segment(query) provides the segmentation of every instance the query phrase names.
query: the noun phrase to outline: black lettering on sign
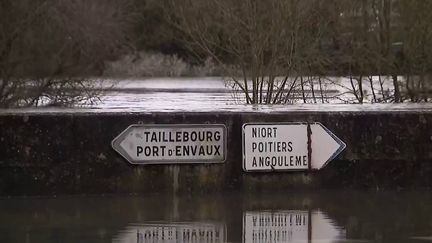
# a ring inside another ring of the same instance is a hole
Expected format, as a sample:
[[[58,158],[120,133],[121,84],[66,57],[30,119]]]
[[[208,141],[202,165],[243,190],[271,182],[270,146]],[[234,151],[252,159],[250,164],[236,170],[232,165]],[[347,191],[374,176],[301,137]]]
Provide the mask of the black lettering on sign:
[[[298,166],[302,165],[301,157],[302,158],[301,156],[296,156],[296,160],[295,165]]]
[[[183,157],[186,156],[221,156],[221,145],[198,145],[200,146],[194,145],[196,146],[188,145],[179,145],[175,147],[175,156]],[[159,156],[160,154],[164,156],[166,150],[166,146],[152,146],[153,155],[155,156]],[[172,150],[168,150],[168,154],[170,157],[173,153]],[[144,153],[146,153],[146,148],[144,148]]]
[[[176,146],[175,148],[175,152],[176,156],[181,156],[181,147],[183,146]]]
[[[166,133],[163,133],[162,136],[162,142],[168,142],[168,139],[166,137]]]
[[[292,152],[293,148],[292,147],[292,142],[276,141],[268,141],[264,142],[251,142],[252,152],[266,153],[268,152],[272,153],[277,152],[277,153],[284,152]]]
[[[150,146],[146,146],[144,149],[144,155],[148,157],[149,156],[151,155],[151,147]]]
[[[281,156],[279,157],[278,158],[278,166],[283,166],[283,160],[284,158],[286,162],[286,157],[285,156]]]
[[[149,137],[150,132],[146,131],[144,132],[145,136],[145,141],[148,142],[149,141],[148,137]]]
[[[159,156],[159,147],[157,146],[153,146],[153,156]]]
[[[143,151],[143,147],[139,146],[137,146],[137,157],[141,156],[140,155]]]
[[[221,137],[221,135],[219,131],[217,131],[214,133],[214,137],[215,141],[220,141]]]
[[[197,146],[191,146],[192,155],[195,156],[197,153]]]
[[[208,155],[214,154],[213,153],[213,146],[206,146],[206,151]]]
[[[165,152],[166,146],[160,146],[161,150],[161,156],[165,156]]]
[[[259,157],[259,167],[264,167],[264,161],[265,163],[264,157]]]
[[[255,155],[253,158],[252,167],[257,167],[257,163]]]
[[[212,140],[212,132],[211,131],[207,131],[206,134],[206,138],[207,142],[211,142]]]
[[[257,128],[253,127],[252,130],[252,136],[253,138],[257,137]]]
[[[191,132],[190,138],[192,142],[195,142],[197,139],[197,134],[194,130],[193,132]]]
[[[277,158],[276,157],[272,157],[271,159],[271,163],[272,167],[275,167],[277,164]]]
[[[277,127],[268,128],[262,127],[260,128],[256,127],[252,127],[252,137],[255,138],[276,138],[277,136]]]
[[[199,155],[202,156],[200,155],[205,155],[205,151],[203,146],[200,146]]]
[[[220,157],[221,153],[220,155],[220,150],[221,146],[219,145],[215,146],[217,145],[213,146],[215,147],[215,151],[214,155],[219,155]]]
[[[188,146],[183,146],[183,155],[185,156],[189,156],[190,154],[190,148],[192,147]]]
[[[151,138],[151,142],[157,142],[158,141],[157,136],[158,135],[154,132],[153,131]]]
[[[151,142],[161,142],[165,143],[178,142],[198,142],[196,141],[202,142],[206,141],[207,142],[220,141],[221,137],[221,133],[218,131],[178,131],[174,132],[170,131],[144,131],[142,139],[144,139],[146,143]]]
[[[252,159],[252,167],[267,167],[269,166],[274,167],[278,166],[281,167],[285,166],[286,167],[296,167],[307,166],[308,164],[307,156],[285,156],[281,155],[283,156],[253,156]]]

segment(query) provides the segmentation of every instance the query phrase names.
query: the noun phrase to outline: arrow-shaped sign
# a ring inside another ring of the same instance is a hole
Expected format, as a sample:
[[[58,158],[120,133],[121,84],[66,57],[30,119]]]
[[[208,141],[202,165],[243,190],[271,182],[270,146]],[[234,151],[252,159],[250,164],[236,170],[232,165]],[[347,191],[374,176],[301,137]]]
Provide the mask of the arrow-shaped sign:
[[[112,147],[120,154],[132,164],[179,164],[190,163],[223,163],[226,157],[226,127],[222,124],[168,124],[164,125],[158,124],[138,124],[136,125],[131,125],[112,141]]]
[[[261,124],[243,124],[243,169],[246,171],[279,171],[320,169],[333,159],[346,147],[345,143],[338,138],[320,123],[265,123]]]
[[[324,126],[320,123],[310,124],[311,132],[310,136],[311,138],[311,147],[312,151],[311,162],[311,169],[320,169],[327,165],[331,161],[340,153],[346,148],[346,144]]]

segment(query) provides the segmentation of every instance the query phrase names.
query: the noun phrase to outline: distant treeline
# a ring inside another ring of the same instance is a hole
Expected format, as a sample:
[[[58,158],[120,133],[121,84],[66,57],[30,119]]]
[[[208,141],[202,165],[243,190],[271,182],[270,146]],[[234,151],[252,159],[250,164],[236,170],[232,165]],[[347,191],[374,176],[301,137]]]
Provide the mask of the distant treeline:
[[[93,99],[97,94],[82,91],[95,84],[86,77],[105,75],[115,76],[194,75],[222,75],[231,77],[236,87],[245,93],[247,103],[286,103],[289,92],[298,87],[303,88],[302,79],[294,77],[348,76],[351,83],[352,91],[361,103],[364,82],[374,88],[372,76],[380,75],[392,77],[393,86],[391,100],[398,103],[405,100],[418,101],[427,101],[431,86],[432,60],[432,1],[424,0],[158,0],[1,0],[0,5],[0,106],[37,105],[46,98],[54,105]],[[32,89],[22,80],[33,80]]]

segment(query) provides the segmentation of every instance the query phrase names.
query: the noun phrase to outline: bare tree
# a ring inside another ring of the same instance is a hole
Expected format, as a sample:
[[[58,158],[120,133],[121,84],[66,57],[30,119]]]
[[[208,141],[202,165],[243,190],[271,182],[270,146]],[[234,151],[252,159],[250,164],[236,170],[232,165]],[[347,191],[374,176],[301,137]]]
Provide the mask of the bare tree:
[[[432,49],[431,45],[432,39],[432,2],[423,0],[415,1],[399,0],[396,6],[400,16],[401,33],[399,37],[400,41],[400,46],[395,54],[396,62],[405,77],[405,81],[404,90],[408,99],[414,102],[424,101],[428,101],[432,88],[432,82],[431,78],[432,68]]]
[[[251,104],[262,103],[286,103],[296,87],[298,79],[293,77],[307,74],[310,61],[319,59],[319,49],[321,45],[321,37],[327,24],[323,17],[327,12],[321,11],[324,4],[317,0],[270,0],[266,1],[248,0],[213,0],[203,1],[197,0],[177,1],[171,0],[172,13],[171,20],[185,35],[190,46],[198,55],[203,54],[211,57],[221,65],[225,65],[227,74],[238,88],[244,93],[246,102]],[[230,66],[240,71],[240,75],[234,70]]]
[[[348,44],[344,45],[343,53],[347,61],[352,90],[358,102],[362,103],[362,87],[363,78],[368,79],[373,102],[392,100],[394,102],[402,102],[408,95],[410,100],[415,102],[428,100],[424,94],[428,92],[428,79],[430,72],[430,58],[432,53],[429,48],[432,34],[432,5],[431,1],[387,0],[363,0],[361,1],[345,1],[342,10],[342,16],[339,21],[347,28],[341,30],[343,38]],[[393,95],[389,97],[384,89],[384,80],[383,75],[391,78]],[[372,75],[379,75],[376,86]],[[401,79],[402,75],[406,79]],[[376,87],[379,87],[377,92]]]
[[[92,102],[96,100],[98,92],[91,88],[96,84],[88,77],[98,70],[103,71],[103,61],[110,57],[127,43],[128,29],[130,22],[130,9],[127,1],[113,0],[104,1],[100,0],[92,1],[78,0],[74,1],[60,0],[3,0],[0,4],[0,73],[0,106],[4,107],[21,106],[30,106],[42,104],[67,105],[78,102]]]
[[[204,59],[210,57],[221,65],[225,65],[226,73],[233,81],[234,87],[242,91],[247,103],[287,103],[294,99],[298,99],[304,102],[318,102],[314,83],[317,76],[321,94],[324,98],[323,86],[321,77],[334,74],[348,77],[349,91],[357,103],[371,102],[402,102],[408,95],[412,101],[426,101],[430,92],[431,52],[430,43],[432,32],[431,24],[432,3],[425,0],[412,1],[408,0],[355,0],[351,1],[283,0],[188,0],[184,1],[166,0],[170,7],[169,16],[170,22],[183,33],[190,49],[198,56]],[[334,84],[339,81],[335,78]]]

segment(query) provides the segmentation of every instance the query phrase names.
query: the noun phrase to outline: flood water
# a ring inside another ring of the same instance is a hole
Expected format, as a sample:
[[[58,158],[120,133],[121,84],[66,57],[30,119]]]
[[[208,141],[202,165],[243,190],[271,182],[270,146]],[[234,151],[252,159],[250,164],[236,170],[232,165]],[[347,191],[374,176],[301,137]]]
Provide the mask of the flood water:
[[[425,192],[379,192],[322,191],[318,193],[287,192],[275,194],[258,194],[250,195],[234,193],[191,197],[167,195],[125,196],[37,198],[0,199],[0,242],[25,242],[29,243],[42,242],[107,242],[126,243],[157,242],[419,242],[432,242],[432,194]]]
[[[165,112],[182,111],[206,112],[211,111],[233,112],[244,111],[261,111],[268,112],[275,111],[298,110],[302,111],[313,110],[338,111],[351,110],[394,110],[417,109],[432,109],[431,104],[394,104],[388,103],[378,104],[371,104],[371,92],[367,88],[364,90],[365,96],[364,104],[360,106],[352,105],[354,101],[354,96],[346,86],[349,81],[345,78],[338,78],[339,84],[329,83],[323,87],[323,98],[319,97],[320,92],[316,91],[316,99],[312,99],[310,87],[305,90],[306,94],[306,105],[300,94],[293,95],[290,99],[289,104],[279,105],[257,105],[253,106],[245,104],[245,95],[241,92],[234,92],[232,87],[230,87],[230,83],[219,77],[206,77],[204,78],[153,78],[130,80],[121,80],[113,81],[107,80],[108,84],[114,85],[112,89],[105,93],[100,102],[92,106],[92,108],[114,111],[122,110],[131,111]]]
[[[0,114],[23,113],[29,114],[36,113],[110,113],[125,112],[129,113],[156,112],[260,112],[264,113],[275,112],[343,112],[347,111],[362,112],[379,112],[432,111],[432,103],[390,103],[370,103],[370,94],[365,96],[365,104],[358,104],[346,103],[341,100],[352,100],[351,94],[339,86],[326,86],[324,104],[319,97],[316,104],[308,93],[307,103],[303,103],[301,97],[292,100],[293,104],[273,105],[247,105],[241,92],[233,92],[232,88],[228,87],[225,81],[219,77],[208,77],[206,78],[153,78],[130,80],[102,80],[104,87],[113,87],[100,96],[100,102],[89,105],[80,105],[76,107],[44,107],[17,109],[0,109]]]
[[[0,198],[0,242],[50,243],[59,242],[105,242],[128,243],[161,242],[361,242],[432,242],[432,194],[428,192],[378,192],[324,191],[313,193],[287,191],[283,193],[250,195],[239,193],[222,194],[190,197],[158,194],[135,196],[89,196],[46,198]],[[257,106],[239,104],[220,79],[196,80],[162,80],[155,79],[143,81],[123,81],[118,89],[114,89],[102,96],[102,102],[92,107],[76,108],[56,108],[5,110],[0,111],[0,115],[12,113],[29,113],[132,112],[208,112],[214,111],[229,112],[302,112],[306,111],[323,112],[357,111],[366,112],[392,111],[396,112],[411,111],[432,111],[432,104],[366,104],[362,105],[340,104],[305,104],[270,106],[261,105]]]

